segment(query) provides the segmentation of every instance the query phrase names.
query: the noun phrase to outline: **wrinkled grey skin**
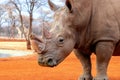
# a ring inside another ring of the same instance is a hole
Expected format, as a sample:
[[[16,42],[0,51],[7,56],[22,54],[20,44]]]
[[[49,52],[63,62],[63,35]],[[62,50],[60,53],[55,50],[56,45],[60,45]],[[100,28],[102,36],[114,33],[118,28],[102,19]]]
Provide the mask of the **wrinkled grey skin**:
[[[60,8],[58,7],[48,0],[50,6],[53,11],[55,11],[54,20],[51,27],[52,29],[48,31],[44,29],[42,39],[37,37],[38,36],[32,35],[32,36],[31,40],[35,50],[36,50],[39,55],[38,59],[38,63],[43,66],[52,67],[56,66],[57,65],[65,59],[70,53],[73,49],[78,58],[82,64],[83,68],[83,73],[79,79],[80,80],[108,80],[107,72],[107,68],[111,57],[113,55],[120,55],[120,50],[120,46],[119,42],[120,38],[120,0],[66,0],[65,6]],[[91,74],[91,63],[90,56],[93,52],[96,54],[97,68],[97,72],[96,77],[93,78]]]

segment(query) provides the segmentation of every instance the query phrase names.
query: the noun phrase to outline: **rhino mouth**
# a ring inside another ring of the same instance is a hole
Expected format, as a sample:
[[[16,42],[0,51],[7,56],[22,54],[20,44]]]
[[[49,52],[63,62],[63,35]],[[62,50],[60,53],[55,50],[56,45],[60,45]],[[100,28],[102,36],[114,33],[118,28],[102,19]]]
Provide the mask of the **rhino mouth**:
[[[50,57],[46,58],[44,58],[40,57],[38,60],[38,64],[41,66],[49,67],[53,67],[57,66],[60,62],[60,60],[56,60],[56,59]]]

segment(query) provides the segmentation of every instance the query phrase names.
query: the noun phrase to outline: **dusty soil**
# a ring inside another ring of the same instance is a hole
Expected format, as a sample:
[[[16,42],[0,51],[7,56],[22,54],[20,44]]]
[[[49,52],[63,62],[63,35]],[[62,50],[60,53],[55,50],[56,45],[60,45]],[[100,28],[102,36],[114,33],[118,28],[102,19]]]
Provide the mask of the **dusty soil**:
[[[56,67],[52,68],[44,67],[39,66],[37,63],[37,54],[34,53],[33,55],[20,57],[8,58],[0,58],[0,80],[77,80],[80,74],[82,74],[82,69],[81,65],[79,61],[75,56],[73,52],[61,63],[61,64]],[[120,57],[112,57],[112,59],[109,66],[108,73],[110,80],[120,80]],[[11,49],[26,50],[26,43],[24,41],[20,42],[6,41],[7,42],[0,41],[0,48],[5,49]],[[92,62],[93,66],[92,73],[95,77],[95,63],[96,63],[95,59],[95,55],[92,55]]]

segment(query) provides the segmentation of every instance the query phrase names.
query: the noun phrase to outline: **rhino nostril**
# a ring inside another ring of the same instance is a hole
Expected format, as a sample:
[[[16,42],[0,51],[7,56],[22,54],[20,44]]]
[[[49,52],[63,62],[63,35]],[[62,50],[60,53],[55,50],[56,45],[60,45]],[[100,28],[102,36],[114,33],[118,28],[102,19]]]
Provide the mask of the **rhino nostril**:
[[[56,66],[57,62],[56,64],[56,61],[51,58],[49,59],[48,59],[46,64],[49,66],[53,67]]]
[[[52,63],[54,61],[51,59],[52,58],[48,59],[47,63]]]

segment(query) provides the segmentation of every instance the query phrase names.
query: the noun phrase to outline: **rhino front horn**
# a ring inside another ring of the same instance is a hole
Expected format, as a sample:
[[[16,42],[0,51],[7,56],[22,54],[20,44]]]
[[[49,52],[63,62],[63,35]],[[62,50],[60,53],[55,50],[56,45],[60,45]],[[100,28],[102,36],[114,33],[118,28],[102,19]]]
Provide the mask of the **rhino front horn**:
[[[43,40],[41,38],[37,37],[38,36],[32,33],[30,36],[31,41],[32,40],[35,40],[39,42],[43,42]]]

